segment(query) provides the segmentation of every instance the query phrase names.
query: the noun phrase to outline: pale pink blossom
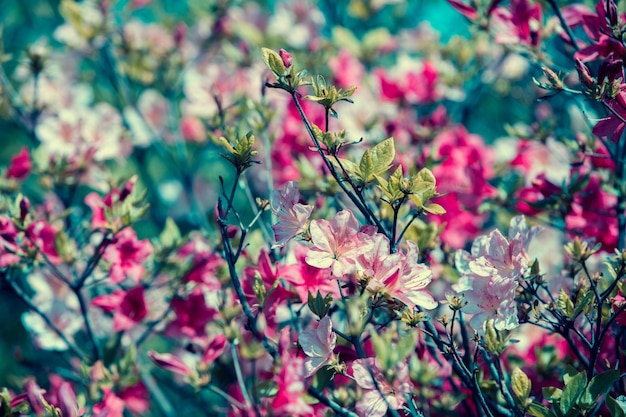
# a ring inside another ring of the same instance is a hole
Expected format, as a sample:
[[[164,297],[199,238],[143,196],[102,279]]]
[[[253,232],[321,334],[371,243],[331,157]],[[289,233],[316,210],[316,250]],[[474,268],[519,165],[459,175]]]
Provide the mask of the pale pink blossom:
[[[307,255],[306,262],[310,265],[319,268],[330,268],[333,276],[338,279],[344,279],[345,275],[354,272],[356,267],[356,262],[357,248],[362,251],[364,247],[358,248],[359,239],[358,235],[359,229],[358,223],[352,212],[344,210],[337,213],[331,221],[320,219],[313,220],[310,225],[311,240],[313,245]]]
[[[358,257],[360,273],[368,280],[367,290],[373,293],[381,293],[388,297],[397,299],[410,307],[421,307],[427,309],[432,309],[436,307],[437,303],[426,289],[432,278],[432,272],[426,265],[418,263],[419,252],[417,246],[414,242],[408,242],[408,249],[406,253],[398,253],[390,254],[390,246],[389,239],[384,235],[376,233],[368,239],[371,243],[370,248]]]
[[[392,374],[394,378],[391,382],[386,379],[375,358],[356,359],[352,364],[352,371],[356,382],[363,390],[363,394],[361,398],[357,403],[356,408],[358,415],[366,417],[380,417],[384,416],[389,408],[396,410],[401,408],[406,401],[404,397],[411,393],[412,387],[408,372],[408,366],[406,362],[399,363]]]
[[[470,325],[476,329],[481,329],[488,319],[493,319],[495,328],[499,330],[511,330],[519,325],[515,300],[516,292],[519,281],[528,270],[529,262],[527,251],[531,240],[540,230],[536,227],[528,227],[523,217],[519,216],[511,219],[508,240],[497,230],[492,231],[489,235],[479,237],[474,242],[471,249],[471,253],[460,251],[456,253],[455,264],[461,275],[459,282],[452,287],[458,292],[462,292],[468,304],[463,311],[474,315],[470,321]]]
[[[417,246],[414,242],[408,241],[407,244],[408,248],[403,257],[400,267],[398,278],[392,285],[388,285],[387,291],[389,295],[398,299],[408,306],[413,308],[418,307],[426,309],[434,309],[438,303],[434,299],[432,295],[426,288],[432,280],[433,274],[429,267],[424,264],[418,263],[419,252]]]
[[[271,197],[271,206],[273,214],[278,218],[278,223],[272,226],[276,239],[275,247],[283,246],[290,240],[299,234],[305,232],[307,223],[313,209],[313,206],[301,204],[299,201],[300,195],[298,189],[298,183],[294,181],[290,181],[284,185],[281,189],[274,191]]]
[[[94,106],[75,109],[62,109],[56,114],[43,114],[36,128],[36,132],[43,148],[50,155],[55,158],[82,158],[91,153],[96,161],[108,160],[125,156],[129,150],[124,144],[122,137],[124,132],[121,115],[114,107],[105,103],[99,103]],[[101,128],[106,125],[106,129]]]
[[[307,357],[304,363],[307,378],[313,376],[318,370],[331,361],[336,343],[336,335],[332,329],[332,323],[329,317],[325,316],[317,324],[315,328],[309,328],[303,331],[300,335],[298,341],[303,351]]]

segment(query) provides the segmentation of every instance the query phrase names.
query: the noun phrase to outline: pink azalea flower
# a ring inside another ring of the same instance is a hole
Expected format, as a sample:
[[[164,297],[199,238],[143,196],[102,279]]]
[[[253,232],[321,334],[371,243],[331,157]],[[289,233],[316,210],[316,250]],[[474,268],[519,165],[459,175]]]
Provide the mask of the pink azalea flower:
[[[593,238],[602,244],[602,249],[608,252],[612,251],[617,247],[618,227],[615,211],[617,197],[602,188],[603,181],[598,175],[592,174],[585,189],[575,195],[569,212],[566,217],[566,229],[570,236],[582,236],[588,239]]]
[[[477,135],[468,133],[464,127],[458,126],[445,130],[436,137],[433,143],[435,150],[433,158],[443,161],[433,169],[433,174],[437,178],[438,192],[445,194],[436,202],[446,208],[446,213],[442,215],[431,216],[431,220],[438,224],[447,224],[441,235],[442,241],[454,248],[462,248],[468,239],[474,238],[480,230],[486,216],[478,211],[480,203],[496,195],[496,189],[488,183],[493,176],[493,166],[494,154],[493,149],[486,146],[483,139]]]
[[[201,338],[206,335],[206,325],[217,316],[218,312],[213,308],[208,305],[202,288],[198,287],[185,297],[174,297],[170,304],[176,316],[174,320],[169,323],[165,333],[171,337],[186,337],[192,339]]]
[[[309,292],[315,295],[319,291],[322,296],[326,296],[327,294],[331,294],[336,297],[340,297],[339,289],[335,281],[331,279],[330,270],[327,268],[322,269],[309,265],[306,261],[306,255],[308,250],[305,246],[297,245],[294,251],[297,263],[284,266],[281,271],[281,275],[292,285],[303,303],[307,302]]]
[[[103,295],[95,297],[92,301],[93,305],[101,308],[106,311],[115,313],[113,320],[113,327],[114,331],[118,332],[132,328],[146,317],[147,313],[146,302],[144,296],[144,288],[140,286],[126,291],[122,290],[118,290],[108,295]]]
[[[178,256],[185,258],[190,257],[192,265],[182,280],[185,282],[192,282],[202,284],[206,289],[213,290],[220,290],[222,286],[216,274],[218,270],[224,263],[223,258],[214,251],[205,238],[198,234],[191,234],[189,241],[180,247],[177,252]]]
[[[463,311],[474,315],[470,321],[470,325],[476,329],[481,329],[488,319],[493,319],[495,328],[499,330],[511,330],[519,325],[515,300],[516,291],[519,281],[528,270],[528,256],[527,251],[531,240],[540,230],[536,227],[529,228],[526,224],[524,217],[519,216],[512,219],[510,224],[508,241],[497,229],[488,235],[477,238],[472,245],[471,254],[464,251],[457,252],[455,262],[457,268],[461,275],[459,282],[452,287],[458,292],[463,292],[465,299],[468,303]]]
[[[338,87],[345,89],[354,86],[360,87],[365,74],[365,69],[362,63],[356,58],[346,49],[342,48],[337,55],[330,58],[328,64],[334,75],[334,80]]]
[[[285,300],[292,298],[292,292],[287,290],[280,281],[282,274],[282,269],[277,262],[272,262],[267,251],[263,249],[259,255],[257,266],[249,267],[244,269],[244,279],[242,285],[245,294],[251,308],[255,314],[260,308],[267,322],[267,327],[266,331],[271,334],[275,332],[277,328],[276,314],[278,306],[282,304]],[[261,306],[254,290],[254,284],[259,275],[262,280],[262,284],[265,288],[265,297]]]
[[[495,41],[502,44],[520,44],[536,48],[540,43],[540,31],[542,23],[542,9],[539,3],[532,4],[529,0],[512,0],[508,9],[503,7],[499,7],[494,10],[491,19],[492,28],[495,33]]]
[[[355,271],[356,259],[356,251],[359,243],[358,232],[359,225],[352,212],[344,210],[337,213],[330,222],[326,220],[322,219],[313,220],[309,228],[313,245],[307,254],[306,261],[309,265],[319,268],[330,268],[333,276],[338,279],[345,279],[344,276]],[[361,246],[360,250],[364,250]]]
[[[142,278],[144,271],[143,261],[151,255],[153,248],[150,242],[146,240],[141,241],[137,239],[135,231],[131,228],[125,228],[116,235],[112,243],[106,248],[103,259],[111,263],[110,272],[110,278],[113,283],[119,283],[123,281],[128,277],[138,283]]]
[[[215,361],[224,351],[228,342],[226,336],[223,334],[218,334],[211,340],[204,352],[201,359],[201,363],[205,365]]]
[[[460,0],[447,0],[450,5],[464,16],[470,20],[476,20],[479,16],[477,10],[473,7],[465,3]]]
[[[408,248],[402,259],[397,280],[392,285],[388,285],[387,291],[389,295],[398,299],[408,306],[414,308],[419,307],[430,310],[435,308],[438,303],[434,299],[431,293],[425,290],[432,280],[432,271],[424,264],[418,263],[419,253],[417,245],[412,241],[407,242]]]
[[[110,224],[107,220],[104,213],[106,209],[111,210],[115,203],[126,201],[124,200],[131,194],[137,180],[137,176],[133,176],[130,180],[125,183],[122,189],[114,188],[104,197],[94,192],[90,193],[85,197],[84,202],[92,210],[92,220],[91,225],[94,229],[103,227],[106,228],[121,228],[121,219],[115,219],[114,224]]]
[[[6,178],[13,178],[19,180],[24,180],[30,174],[32,167],[32,163],[29,151],[27,147],[23,147],[19,153],[12,158],[8,169],[6,173]]]
[[[18,232],[12,220],[5,216],[0,215],[0,268],[4,268],[14,263],[19,262],[20,258],[17,254],[18,250],[18,246],[16,241]]]
[[[292,356],[288,351],[282,354],[282,365],[279,373],[276,379],[277,387],[277,394],[272,401],[271,408],[274,416],[280,417],[303,416],[310,416],[313,411],[312,407],[304,400],[303,395],[306,390],[304,381],[306,372],[303,358]]]
[[[352,364],[352,371],[356,382],[363,390],[363,394],[361,398],[357,403],[356,408],[358,415],[366,417],[383,417],[387,412],[389,408],[397,410],[406,402],[405,398],[412,390],[412,384],[409,377],[408,370],[408,366],[405,362],[401,362],[396,368],[394,374],[394,379],[391,383],[386,379],[377,363],[375,358],[356,359]]]
[[[306,370],[306,378],[313,376],[320,368],[329,363],[332,358],[334,349],[336,344],[336,335],[332,329],[332,323],[329,317],[325,315],[319,322],[315,328],[309,328],[303,331],[300,335],[298,341],[304,352],[307,357],[304,363]]]
[[[607,101],[607,105],[612,109],[606,118],[600,120],[593,128],[593,134],[600,137],[609,137],[612,142],[618,142],[622,136],[626,125],[623,120],[626,120],[626,91],[622,91],[613,99]]]
[[[103,398],[101,402],[96,404],[93,408],[94,417],[123,417],[125,407],[124,400],[119,397],[107,386],[104,390],[104,394]]]
[[[130,411],[138,415],[145,415],[150,407],[150,393],[143,382],[139,381],[133,385],[127,386],[120,390],[118,393],[119,398],[123,400],[126,408]]]
[[[45,410],[45,406],[46,402],[43,396],[45,390],[41,389],[35,380],[29,377],[24,387],[27,398],[32,410],[38,417],[46,414]]]
[[[290,181],[284,185],[281,189],[274,191],[271,198],[271,206],[273,214],[278,217],[278,223],[272,226],[276,239],[276,243],[273,247],[279,247],[284,246],[287,242],[306,230],[306,225],[314,207],[298,203],[300,196],[298,189],[298,183],[294,181]]]
[[[56,249],[55,240],[58,231],[55,227],[43,220],[38,220],[29,225],[26,231],[26,235],[28,238],[30,244],[38,249],[52,263],[57,265],[61,263],[62,261]]]

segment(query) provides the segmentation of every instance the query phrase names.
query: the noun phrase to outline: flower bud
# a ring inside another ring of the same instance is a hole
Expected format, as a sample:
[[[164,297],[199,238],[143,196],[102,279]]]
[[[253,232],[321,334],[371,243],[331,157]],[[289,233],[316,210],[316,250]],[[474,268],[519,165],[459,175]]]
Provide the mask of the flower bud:
[[[30,203],[27,197],[23,196],[22,196],[20,201],[19,202],[20,215],[20,219],[23,223],[26,218],[29,212],[30,207]]]
[[[590,72],[588,68],[580,59],[576,58],[575,63],[576,69],[578,73],[580,81],[588,88],[593,88],[596,84],[596,83]]]
[[[290,68],[292,64],[292,54],[283,49],[280,49],[279,54],[285,67],[286,68]]]

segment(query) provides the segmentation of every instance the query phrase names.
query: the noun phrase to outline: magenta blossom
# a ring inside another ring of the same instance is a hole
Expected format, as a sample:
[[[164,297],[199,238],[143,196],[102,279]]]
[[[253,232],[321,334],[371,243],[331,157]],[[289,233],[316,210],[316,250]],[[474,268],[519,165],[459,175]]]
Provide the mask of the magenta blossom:
[[[6,173],[6,178],[13,178],[19,180],[23,180],[28,177],[32,169],[32,162],[28,148],[23,147],[21,151],[11,159],[11,163]]]
[[[144,272],[143,262],[152,254],[153,248],[150,242],[146,240],[141,241],[137,239],[135,231],[130,228],[125,228],[116,235],[112,244],[108,246],[102,258],[111,263],[110,272],[110,278],[113,283],[119,283],[123,281],[128,277],[139,284]]]
[[[101,308],[106,311],[114,313],[113,324],[113,329],[117,332],[129,329],[142,321],[147,316],[147,308],[144,293],[144,288],[141,286],[126,291],[122,290],[118,290],[108,295],[103,295],[95,297],[92,302],[93,305]]]

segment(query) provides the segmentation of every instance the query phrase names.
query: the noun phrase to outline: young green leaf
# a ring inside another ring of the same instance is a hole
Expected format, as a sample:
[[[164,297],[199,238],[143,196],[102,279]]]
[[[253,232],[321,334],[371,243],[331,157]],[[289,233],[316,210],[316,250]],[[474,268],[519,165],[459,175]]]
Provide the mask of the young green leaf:
[[[519,368],[517,367],[513,370],[511,379],[512,383],[512,388],[516,399],[521,406],[524,407],[530,395],[532,385],[530,380],[526,374]]]
[[[587,384],[587,378],[585,372],[580,372],[569,380],[566,384],[562,392],[561,398],[559,406],[561,412],[565,415],[573,408],[577,401],[584,391]]]

